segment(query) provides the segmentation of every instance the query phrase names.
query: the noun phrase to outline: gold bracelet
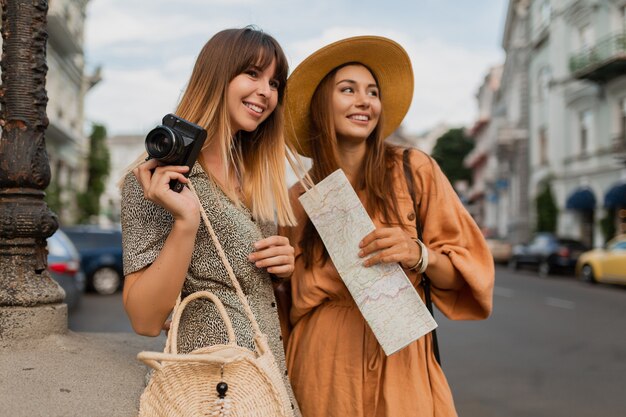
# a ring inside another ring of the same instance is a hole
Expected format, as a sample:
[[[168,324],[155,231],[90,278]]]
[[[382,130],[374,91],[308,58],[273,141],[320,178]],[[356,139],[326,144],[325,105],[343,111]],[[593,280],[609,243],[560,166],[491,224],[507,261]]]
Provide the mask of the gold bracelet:
[[[421,249],[421,264],[418,270],[417,269],[418,274],[424,274],[428,266],[429,260],[428,248],[426,246],[422,241],[418,240],[417,239],[417,243],[420,245]]]

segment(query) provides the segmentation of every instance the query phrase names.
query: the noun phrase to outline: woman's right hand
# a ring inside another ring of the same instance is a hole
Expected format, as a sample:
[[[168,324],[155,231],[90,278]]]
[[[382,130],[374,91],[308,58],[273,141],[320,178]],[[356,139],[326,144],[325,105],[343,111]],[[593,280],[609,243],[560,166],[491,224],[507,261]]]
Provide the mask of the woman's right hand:
[[[194,222],[199,225],[200,217],[200,210],[199,203],[197,199],[188,187],[184,187],[180,193],[173,191],[170,187],[170,181],[177,180],[185,185],[189,180],[184,175],[190,168],[186,166],[160,166],[157,160],[150,159],[133,170],[133,173],[137,179],[143,190],[145,198],[162,207],[172,214],[175,220]]]

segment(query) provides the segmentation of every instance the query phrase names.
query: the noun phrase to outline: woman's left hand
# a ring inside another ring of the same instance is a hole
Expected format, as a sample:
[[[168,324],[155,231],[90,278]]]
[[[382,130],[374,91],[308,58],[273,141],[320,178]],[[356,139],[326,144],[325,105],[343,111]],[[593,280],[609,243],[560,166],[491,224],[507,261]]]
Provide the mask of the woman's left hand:
[[[363,258],[371,254],[374,254],[365,260],[363,265],[367,267],[382,263],[399,263],[405,268],[411,267],[417,263],[421,257],[421,250],[419,246],[405,231],[398,227],[393,227],[389,228],[379,228],[365,236],[359,245],[360,249],[359,256]]]
[[[280,278],[289,278],[294,270],[294,249],[290,244],[288,238],[281,236],[272,236],[254,243],[256,251],[249,255],[248,259],[255,264],[258,268],[266,268],[267,272],[275,275]]]

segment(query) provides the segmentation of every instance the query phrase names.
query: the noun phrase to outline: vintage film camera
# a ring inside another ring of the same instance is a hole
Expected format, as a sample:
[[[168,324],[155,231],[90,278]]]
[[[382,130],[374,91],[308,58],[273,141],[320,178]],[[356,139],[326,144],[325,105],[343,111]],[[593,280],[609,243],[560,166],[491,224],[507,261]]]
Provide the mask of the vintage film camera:
[[[185,175],[187,178],[204,144],[207,135],[206,130],[197,125],[180,118],[173,114],[168,114],[162,118],[162,125],[158,125],[147,134],[145,141],[145,145],[149,158],[155,159],[164,165],[187,165],[190,169]],[[178,193],[183,189],[184,185],[176,180],[170,181],[170,188]]]

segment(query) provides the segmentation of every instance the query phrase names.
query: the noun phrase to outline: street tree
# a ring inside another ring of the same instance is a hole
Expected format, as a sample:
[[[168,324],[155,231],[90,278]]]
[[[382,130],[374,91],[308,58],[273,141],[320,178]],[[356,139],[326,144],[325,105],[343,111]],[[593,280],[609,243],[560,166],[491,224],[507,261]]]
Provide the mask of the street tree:
[[[89,222],[96,216],[100,215],[100,197],[104,193],[106,185],[106,181],[110,172],[110,154],[106,142],[107,135],[106,128],[102,125],[98,124],[94,124],[92,128],[92,132],[90,136],[90,145],[87,170],[88,174],[86,190],[78,195],[79,217],[79,222],[84,223]]]
[[[557,227],[558,209],[552,191],[551,183],[548,181],[541,185],[541,190],[537,196],[536,195],[535,203],[537,215],[537,219],[536,232],[555,232]]]
[[[465,135],[463,128],[455,128],[449,130],[438,139],[432,151],[432,156],[440,166],[442,170],[452,184],[458,181],[463,180],[471,184],[471,171],[463,165],[463,160],[473,148],[473,141]]]

